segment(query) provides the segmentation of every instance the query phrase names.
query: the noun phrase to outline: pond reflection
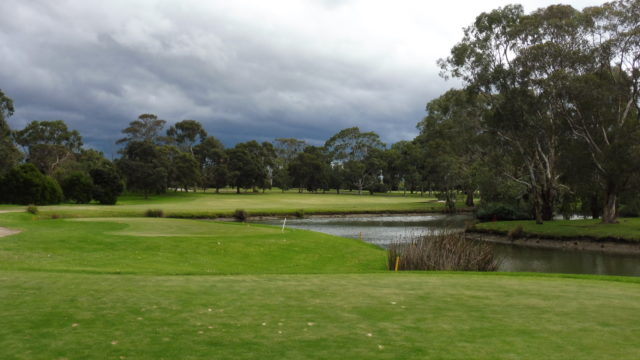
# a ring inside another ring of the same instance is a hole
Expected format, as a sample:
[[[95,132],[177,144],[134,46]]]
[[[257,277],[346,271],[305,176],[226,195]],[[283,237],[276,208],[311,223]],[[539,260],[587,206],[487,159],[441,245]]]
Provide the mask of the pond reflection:
[[[473,219],[468,215],[450,215],[432,214],[430,215],[396,215],[374,216],[317,217],[302,219],[287,219],[286,227],[316,231],[334,235],[364,240],[382,247],[387,247],[392,241],[408,241],[417,236],[424,234],[441,232],[445,229],[463,229],[466,222]],[[539,272],[640,276],[640,256],[636,255],[612,254],[599,252],[557,249],[536,248],[505,244],[495,244],[496,253],[500,259],[500,271]],[[274,225],[282,225],[283,220],[256,221],[256,222]]]

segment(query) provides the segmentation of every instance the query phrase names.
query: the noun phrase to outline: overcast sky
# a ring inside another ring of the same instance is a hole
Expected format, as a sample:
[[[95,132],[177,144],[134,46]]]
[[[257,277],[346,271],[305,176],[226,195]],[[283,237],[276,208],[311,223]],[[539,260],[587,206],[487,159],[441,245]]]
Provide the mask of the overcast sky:
[[[462,28],[468,26],[479,13],[512,3],[508,1],[344,0],[244,0],[173,1],[1,0],[0,6],[0,87],[15,103],[16,111],[9,124],[18,130],[31,120],[65,120],[70,127],[81,132],[87,145],[104,151],[110,157],[116,150],[115,141],[124,127],[141,113],[153,113],[170,123],[191,118],[203,123],[206,130],[229,146],[247,140],[270,141],[278,137],[297,137],[318,145],[342,128],[358,126],[365,131],[376,131],[387,144],[416,136],[416,124],[424,115],[425,103],[459,83],[440,79],[436,59],[447,56],[451,47],[462,38]],[[521,2],[528,12],[558,1],[528,0]],[[598,4],[602,1],[574,0],[565,2],[577,9]]]

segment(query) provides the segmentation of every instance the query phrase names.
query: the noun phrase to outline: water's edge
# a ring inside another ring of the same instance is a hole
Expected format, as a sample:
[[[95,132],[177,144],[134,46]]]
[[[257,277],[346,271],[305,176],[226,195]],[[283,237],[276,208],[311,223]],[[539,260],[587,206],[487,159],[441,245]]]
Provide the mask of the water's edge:
[[[634,243],[614,241],[597,241],[590,238],[579,238],[581,237],[563,239],[538,237],[530,237],[515,239],[510,238],[506,235],[494,234],[483,232],[466,231],[466,236],[472,239],[477,240],[510,245],[529,247],[553,249],[560,249],[570,251],[589,251],[616,254],[631,254],[640,255],[640,243]]]

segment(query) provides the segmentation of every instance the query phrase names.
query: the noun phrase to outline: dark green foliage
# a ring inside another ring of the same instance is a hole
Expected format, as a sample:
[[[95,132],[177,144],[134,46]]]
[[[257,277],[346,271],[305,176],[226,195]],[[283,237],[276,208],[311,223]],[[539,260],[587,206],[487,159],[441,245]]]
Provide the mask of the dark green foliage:
[[[249,215],[249,214],[246,210],[242,209],[236,209],[233,216],[236,220],[240,221],[244,221],[248,219]]]
[[[164,213],[162,209],[149,209],[145,211],[145,216],[148,217],[154,217],[159,218],[164,217]]]
[[[38,208],[34,205],[29,205],[26,210],[26,212],[35,215],[37,215],[39,212]]]
[[[4,176],[0,182],[0,202],[26,205],[31,204],[41,205],[56,204],[61,203],[63,196],[62,191],[58,183],[52,178],[44,175],[32,164],[23,164],[12,169]]]
[[[640,196],[637,194],[628,194],[624,199],[624,200],[620,207],[619,212],[620,217],[640,217]]]
[[[330,167],[328,158],[324,155],[321,148],[312,146],[308,146],[305,150],[297,155],[289,164],[289,175],[294,186],[300,189],[305,189],[309,191],[315,191],[325,187],[328,183],[328,176]]]
[[[380,193],[386,193],[389,191],[389,187],[387,184],[376,182],[377,183],[370,184],[367,188],[367,190],[371,193],[369,194]]]
[[[20,152],[15,145],[12,138],[11,139],[12,132],[7,122],[7,118],[13,115],[14,110],[13,101],[0,90],[0,171],[0,177],[14,167],[22,157]]]
[[[56,120],[54,121],[32,121],[23,129],[14,133],[14,137],[17,143],[27,150],[28,162],[33,163],[39,170],[48,175],[53,175],[58,168],[65,165],[70,162],[74,161],[75,157],[80,151],[83,143],[82,138],[79,132],[75,130],[69,130],[66,124],[63,120]]]
[[[120,171],[125,176],[127,189],[131,191],[139,191],[143,193],[146,199],[150,193],[163,193],[167,189],[168,174],[165,161],[160,147],[148,141],[130,141],[124,150],[124,156],[119,160],[117,164]]]
[[[299,218],[303,218],[305,217],[305,213],[304,209],[298,209],[300,210],[296,210],[294,214],[295,214],[295,216]]]
[[[528,211],[519,206],[506,203],[492,202],[488,203],[483,201],[476,210],[476,216],[480,221],[507,220],[527,220],[532,218]]]
[[[111,205],[115,204],[119,195],[123,193],[124,187],[120,178],[115,169],[109,168],[105,169],[98,168],[90,170],[90,174],[93,184],[93,190],[92,197],[101,204],[106,205]]]
[[[94,187],[92,179],[88,174],[81,172],[74,172],[62,180],[61,185],[66,201],[72,201],[78,203],[89,203],[92,199]]]
[[[115,143],[119,144],[128,144],[132,142],[148,142],[156,144],[162,139],[160,133],[166,122],[165,120],[159,119],[155,114],[141,114],[137,120],[130,122],[128,127],[122,130],[122,133],[126,136],[120,139]]]

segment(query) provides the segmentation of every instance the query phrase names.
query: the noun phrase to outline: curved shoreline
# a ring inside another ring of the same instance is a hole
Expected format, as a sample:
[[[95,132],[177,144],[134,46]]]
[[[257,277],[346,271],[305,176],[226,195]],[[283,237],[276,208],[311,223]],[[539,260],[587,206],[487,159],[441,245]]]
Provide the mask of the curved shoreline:
[[[560,249],[572,251],[586,251],[601,252],[615,254],[627,254],[640,255],[640,243],[624,241],[613,241],[606,239],[597,239],[584,237],[566,238],[549,238],[545,237],[528,235],[524,237],[516,239],[512,239],[505,234],[500,234],[467,230],[466,234],[469,238],[477,240],[504,244],[531,247],[555,249]]]

